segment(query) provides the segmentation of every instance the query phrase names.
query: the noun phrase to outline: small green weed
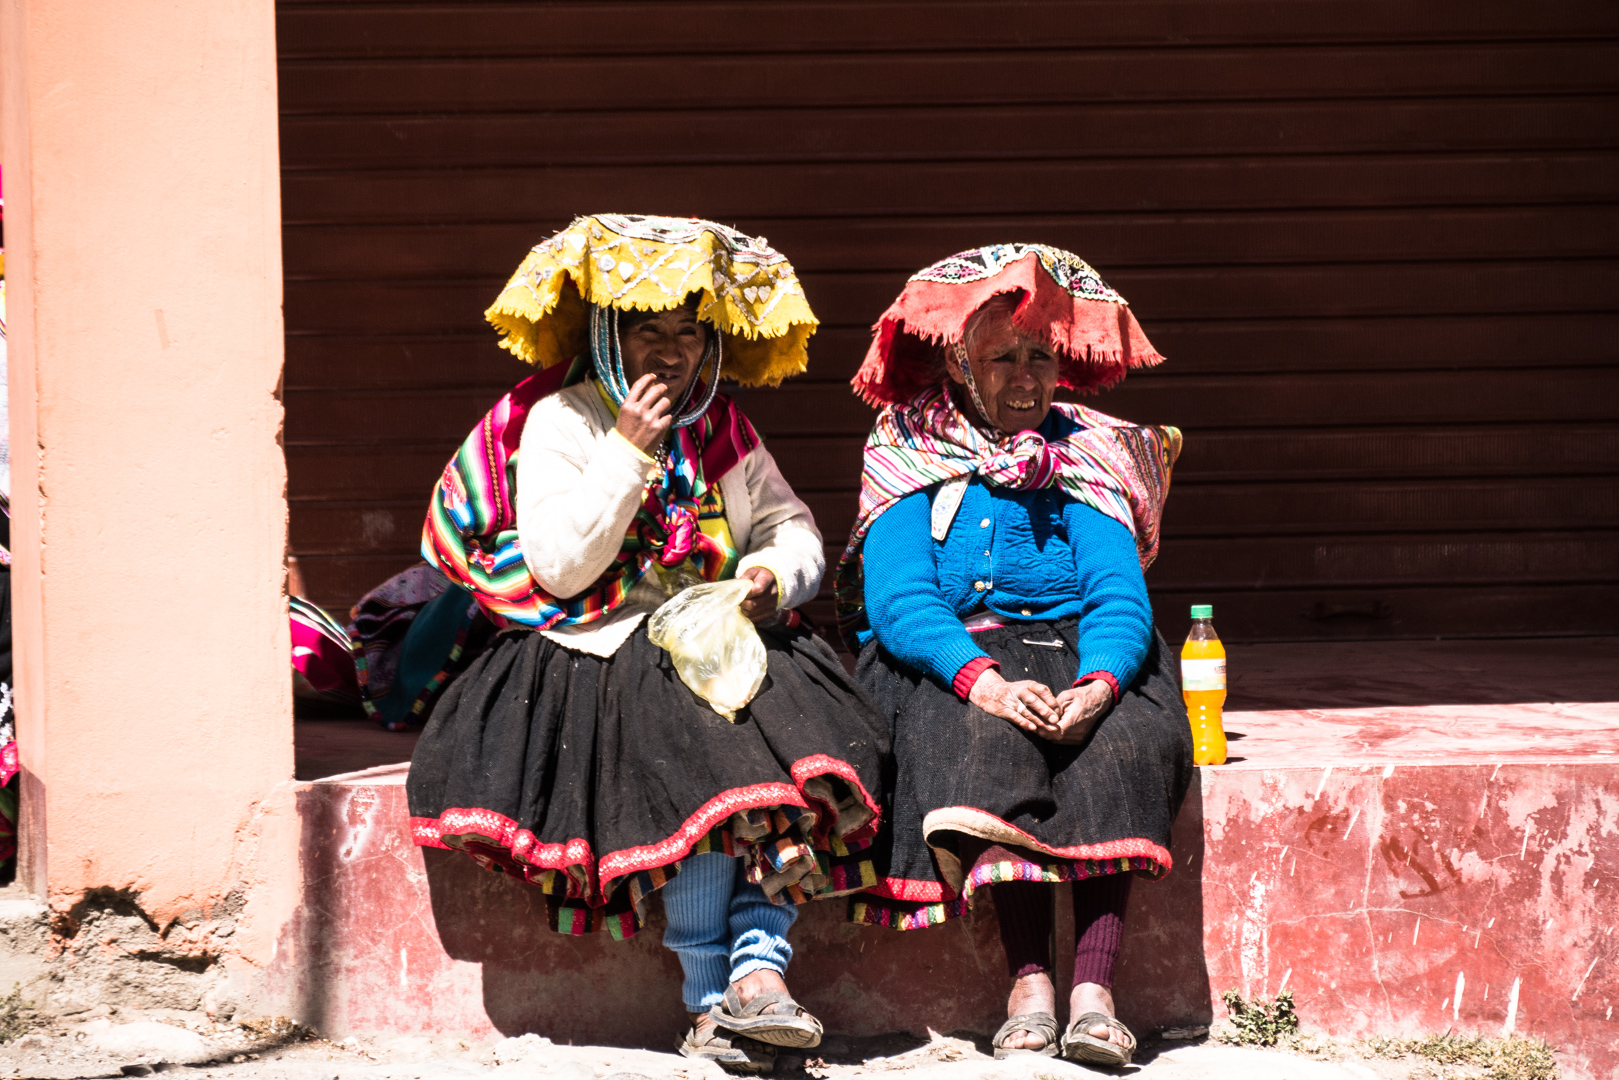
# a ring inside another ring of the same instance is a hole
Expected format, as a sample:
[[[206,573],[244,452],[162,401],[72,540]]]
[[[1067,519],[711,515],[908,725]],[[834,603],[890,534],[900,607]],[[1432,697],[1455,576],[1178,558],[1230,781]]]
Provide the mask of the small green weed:
[[[1299,1022],[1291,990],[1283,990],[1271,1002],[1259,997],[1247,1002],[1236,990],[1228,990],[1221,996],[1230,1017],[1231,1029],[1221,1034],[1222,1041],[1239,1045],[1273,1047],[1293,1040],[1299,1034]]]
[[[1462,1065],[1485,1069],[1487,1080],[1556,1080],[1559,1075],[1551,1047],[1543,1041],[1514,1035],[1502,1038],[1448,1034],[1412,1039],[1376,1037],[1365,1040],[1362,1045],[1368,1056],[1392,1058],[1408,1055],[1424,1058],[1441,1065]]]
[[[0,1043],[9,1042],[27,1033],[32,1026],[34,1002],[24,1000],[20,985],[14,983],[13,991],[0,1000]]]

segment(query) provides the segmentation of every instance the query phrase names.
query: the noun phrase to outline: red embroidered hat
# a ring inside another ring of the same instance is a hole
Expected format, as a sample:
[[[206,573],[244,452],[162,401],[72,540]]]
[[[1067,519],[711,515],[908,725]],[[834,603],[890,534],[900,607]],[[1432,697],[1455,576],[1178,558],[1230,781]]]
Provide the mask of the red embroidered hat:
[[[1145,336],[1122,296],[1106,284],[1094,269],[1070,252],[1038,244],[990,245],[955,255],[918,272],[874,327],[873,342],[851,385],[864,401],[878,407],[907,400],[936,382],[938,348],[961,342],[968,319],[985,303],[998,294],[1021,293],[1012,321],[1021,330],[1047,343],[1060,356],[1060,384],[1085,393],[1120,382],[1129,369],[1156,365],[1164,360]]]

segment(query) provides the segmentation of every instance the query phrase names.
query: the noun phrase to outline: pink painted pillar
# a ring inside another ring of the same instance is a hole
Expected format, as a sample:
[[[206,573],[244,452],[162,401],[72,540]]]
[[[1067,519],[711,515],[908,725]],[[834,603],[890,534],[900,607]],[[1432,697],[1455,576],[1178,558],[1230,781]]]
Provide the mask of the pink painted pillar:
[[[158,924],[228,894],[255,805],[293,772],[283,567],[286,513],[279,391],[283,344],[273,0],[0,0],[0,155],[5,177],[13,477],[14,620],[18,727],[23,772],[22,881],[60,908],[97,886],[133,890]]]

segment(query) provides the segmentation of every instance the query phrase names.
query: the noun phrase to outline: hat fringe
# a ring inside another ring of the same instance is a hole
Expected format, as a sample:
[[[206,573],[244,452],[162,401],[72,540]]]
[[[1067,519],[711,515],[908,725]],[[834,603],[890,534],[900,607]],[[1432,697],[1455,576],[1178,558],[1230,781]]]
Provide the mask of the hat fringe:
[[[694,293],[699,295],[698,317],[725,336],[726,376],[746,386],[772,386],[807,369],[807,341],[818,325],[790,263],[764,243],[717,224],[696,219],[646,218],[623,215],[598,215],[579,219],[531,251],[484,315],[501,336],[501,345],[521,359],[543,369],[571,358],[588,347],[588,302],[625,311],[662,311],[679,307]]]

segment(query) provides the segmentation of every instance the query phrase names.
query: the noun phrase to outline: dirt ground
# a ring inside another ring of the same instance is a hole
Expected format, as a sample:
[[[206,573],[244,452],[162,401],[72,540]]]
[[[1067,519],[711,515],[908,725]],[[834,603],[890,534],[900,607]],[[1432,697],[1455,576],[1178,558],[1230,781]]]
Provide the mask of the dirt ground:
[[[40,1027],[0,1047],[0,1077],[50,1080],[166,1074],[198,1080],[432,1080],[463,1077],[550,1080],[716,1080],[725,1075],[717,1067],[646,1049],[558,1045],[536,1035],[479,1043],[451,1038],[391,1037],[329,1041],[277,1021],[216,1024],[200,1012],[110,1010],[103,1005],[89,1014]],[[1030,1080],[1110,1075],[1033,1054],[996,1062],[984,1036],[952,1037],[933,1034],[930,1039],[905,1034],[858,1040],[830,1036],[813,1051],[780,1055],[774,1075],[792,1080],[802,1077],[846,1079],[880,1076],[908,1080]],[[1441,1071],[1425,1061],[1358,1060],[1350,1050],[1337,1061],[1195,1040],[1146,1042],[1125,1075],[1150,1080],[1416,1080],[1469,1074]]]

